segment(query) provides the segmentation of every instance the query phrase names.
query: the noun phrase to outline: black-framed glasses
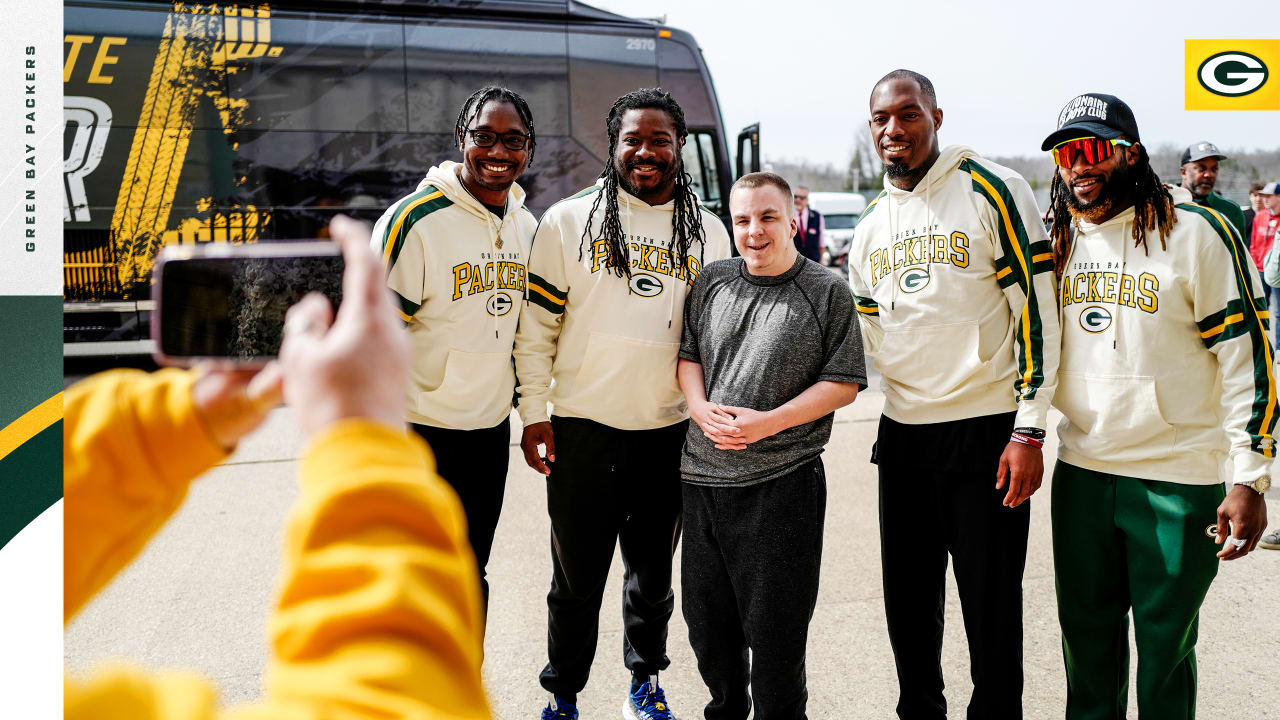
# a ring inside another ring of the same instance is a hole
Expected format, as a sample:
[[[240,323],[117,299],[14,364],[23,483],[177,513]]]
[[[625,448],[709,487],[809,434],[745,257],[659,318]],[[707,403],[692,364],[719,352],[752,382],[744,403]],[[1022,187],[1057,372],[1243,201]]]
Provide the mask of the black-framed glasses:
[[[497,133],[486,130],[466,130],[474,144],[479,147],[490,147],[500,140],[508,150],[517,151],[525,149],[532,140],[529,136],[519,132]]]
[[[793,198],[796,200],[806,200],[808,199],[808,195],[793,194]]]

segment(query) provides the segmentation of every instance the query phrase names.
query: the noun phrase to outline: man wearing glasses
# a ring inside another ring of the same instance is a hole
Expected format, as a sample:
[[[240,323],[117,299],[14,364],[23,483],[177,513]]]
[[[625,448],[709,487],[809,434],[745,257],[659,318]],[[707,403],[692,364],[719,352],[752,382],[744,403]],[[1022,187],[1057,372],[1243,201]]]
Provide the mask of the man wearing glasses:
[[[427,441],[434,452],[438,473],[456,490],[466,515],[470,545],[474,551],[486,606],[489,588],[485,571],[502,505],[508,468],[511,411],[515,380],[512,364],[512,347],[526,280],[526,258],[536,222],[524,205],[525,192],[515,182],[533,158],[535,141],[532,117],[525,99],[505,88],[485,87],[473,94],[462,107],[456,126],[456,141],[462,153],[462,163],[448,161],[430,169],[415,192],[395,203],[375,225],[372,243],[384,263],[388,286],[394,291],[411,338],[413,363],[405,413],[413,430]]]
[[[825,244],[823,216],[818,212],[808,207],[809,189],[804,186],[797,186],[793,194],[793,198],[796,209],[796,216],[797,228],[794,239],[797,251],[806,258],[820,263]]]
[[[947,717],[940,661],[948,554],[953,562],[967,632],[974,688],[968,708],[970,718],[1021,718],[1022,684],[1022,584],[1030,517],[1028,498],[1041,486],[1043,429],[1057,374],[1059,333],[1052,278],[1052,257],[1030,188],[1021,176],[958,145],[940,149],[937,134],[943,118],[931,81],[917,73],[900,69],[885,76],[871,92],[869,126],[886,171],[883,192],[867,207],[856,230],[849,257],[849,274],[866,346],[884,377],[885,404],[872,459],[879,467],[881,542],[885,608],[901,688],[896,712],[904,719]]]
[[[1138,654],[1137,701],[1140,717],[1179,720],[1194,718],[1196,691],[1195,648],[1199,610],[1222,559],[1233,560],[1251,552],[1263,535],[1277,405],[1271,347],[1264,330],[1266,306],[1258,276],[1230,220],[1216,210],[1194,204],[1187,189],[1164,186],[1153,171],[1130,107],[1114,96],[1089,93],[1068,102],[1041,148],[1052,152],[1057,169],[1052,183],[1054,263],[1060,282],[1063,327],[1061,371],[1054,403],[1063,413],[1051,501],[1057,599],[1067,677],[1067,719],[1122,717],[1127,701],[1129,616],[1132,612]],[[1231,491],[1223,493],[1227,457],[1232,460]]]

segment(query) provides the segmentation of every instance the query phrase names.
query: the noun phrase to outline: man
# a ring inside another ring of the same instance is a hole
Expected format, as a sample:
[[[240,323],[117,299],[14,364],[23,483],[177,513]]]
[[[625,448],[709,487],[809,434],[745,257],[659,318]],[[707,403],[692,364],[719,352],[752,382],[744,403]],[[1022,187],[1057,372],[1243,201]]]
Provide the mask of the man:
[[[821,262],[823,250],[825,246],[825,228],[823,219],[821,214],[815,210],[810,209],[808,204],[809,190],[806,186],[797,186],[793,196],[796,212],[795,216],[797,225],[794,235],[794,245],[801,255],[815,262]]]
[[[973,687],[968,717],[1020,719],[1022,686],[1022,583],[1030,515],[1028,499],[1041,484],[1044,428],[1056,378],[1059,331],[1053,292],[1051,253],[1029,185],[1018,174],[957,145],[940,150],[937,135],[943,119],[932,83],[919,73],[896,69],[876,84],[870,96],[870,131],[886,170],[885,189],[867,208],[856,230],[850,256],[850,280],[868,348],[884,377],[885,407],[871,460],[879,465],[881,543],[886,615],[901,687],[897,709],[900,718],[946,718],[940,660],[946,567],[951,553],[969,644]]]
[[[217,718],[353,717],[491,718],[481,681],[482,607],[462,513],[452,491],[431,471],[431,450],[404,430],[402,398],[409,371],[409,341],[394,314],[365,228],[340,216],[330,225],[346,259],[343,303],[336,317],[326,298],[313,293],[289,311],[279,362],[258,373],[220,369],[205,374],[169,369],[150,374],[132,370],[111,370],[68,389],[64,427],[65,516],[67,548],[64,571],[65,615],[67,622],[129,562],[179,507],[193,480],[226,458],[238,442],[262,422],[283,393],[308,443],[299,468],[302,490],[287,527],[281,597],[273,611],[264,696],[250,707],[219,709],[214,690],[201,678],[182,673],[152,674],[125,667],[103,671],[86,680],[65,683],[65,719],[126,718],[141,720],[210,720]]]
[[[1067,719],[1122,717],[1127,701],[1129,615],[1131,607],[1138,652],[1137,701],[1141,717],[1181,720],[1195,717],[1195,647],[1199,609],[1221,560],[1243,557],[1257,545],[1266,524],[1265,493],[1274,445],[1272,434],[1277,409],[1271,345],[1265,337],[1261,285],[1230,222],[1216,210],[1193,204],[1186,189],[1163,187],[1150,165],[1132,110],[1115,96],[1089,93],[1069,101],[1041,149],[1051,151],[1057,168],[1051,189],[1055,267],[1060,277],[1063,326],[1061,380],[1053,402],[1064,414],[1051,503],[1057,597],[1068,686]],[[1230,456],[1233,488],[1225,497],[1221,477]]]
[[[430,169],[416,191],[391,207],[376,224],[372,240],[387,269],[387,284],[398,296],[401,318],[408,324],[415,360],[408,389],[407,416],[413,430],[429,443],[435,453],[437,469],[458,494],[467,516],[468,536],[476,558],[486,608],[489,594],[486,568],[502,506],[508,467],[512,399],[515,383],[511,354],[525,283],[527,252],[536,224],[523,205],[525,194],[516,181],[532,160],[536,142],[532,117],[525,99],[508,89],[489,86],[474,92],[463,105],[454,128],[462,163],[446,162]]]
[[[1258,192],[1264,187],[1264,183],[1258,182],[1250,184],[1249,193],[1250,207],[1244,211],[1245,225],[1245,233],[1242,235],[1246,245],[1250,244],[1252,239],[1252,233],[1253,221],[1255,217],[1260,211],[1264,210],[1263,197]]]
[[[1236,203],[1226,199],[1214,191],[1219,174],[1219,162],[1228,158],[1212,142],[1202,141],[1187,147],[1182,154],[1180,162],[1181,186],[1191,192],[1194,203],[1217,210],[1236,228],[1243,239],[1248,231],[1243,211]]]
[[[542,718],[577,718],[577,694],[585,687],[597,643],[599,610],[615,545],[620,547],[624,563],[623,658],[633,677],[623,711],[630,720],[667,720],[671,715],[656,675],[670,664],[666,652],[667,624],[675,606],[670,574],[681,521],[680,457],[688,415],[675,375],[685,296],[705,263],[729,256],[728,236],[718,218],[700,205],[688,182],[680,152],[688,134],[682,109],[671,95],[658,89],[640,89],[618,98],[608,114],[609,159],[598,184],[551,207],[540,221],[529,260],[529,286],[515,342],[517,405],[525,426],[521,446],[529,466],[546,475],[554,576],[548,598],[548,661],[539,681],[552,696]]]
[[[867,380],[852,299],[839,277],[799,254],[791,241],[796,229],[790,189],[785,179],[771,173],[753,173],[738,179],[730,194],[730,208],[738,257],[706,265],[687,302],[678,374],[692,417],[681,462],[685,519],[682,562],[683,609],[700,672],[712,695],[704,716],[709,720],[746,720],[753,706],[758,720],[804,720],[807,697],[805,666],[808,627],[817,599],[827,487],[820,455],[830,436],[835,410],[853,401]]]

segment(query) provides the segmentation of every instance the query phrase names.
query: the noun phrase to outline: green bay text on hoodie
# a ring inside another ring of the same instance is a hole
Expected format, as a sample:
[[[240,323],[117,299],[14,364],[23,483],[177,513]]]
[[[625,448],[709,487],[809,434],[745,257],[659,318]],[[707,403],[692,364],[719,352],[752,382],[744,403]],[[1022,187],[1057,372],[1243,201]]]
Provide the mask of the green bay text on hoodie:
[[[408,323],[412,352],[411,382],[406,416],[413,423],[464,430],[494,427],[511,413],[515,381],[511,357],[514,337],[526,284],[528,247],[537,223],[523,204],[526,193],[516,183],[511,186],[503,219],[497,218],[461,185],[458,162],[446,162],[430,170],[415,192],[393,205],[375,225],[372,243],[388,272],[387,284],[398,296],[402,318]]]
[[[1059,427],[1062,460],[1097,472],[1205,486],[1222,481],[1229,455],[1235,482],[1249,482],[1267,474],[1274,454],[1273,434],[1277,405],[1266,305],[1257,272],[1244,245],[1228,221],[1215,210],[1191,204],[1190,194],[1181,188],[1169,188],[1177,204],[1176,221],[1162,248],[1155,230],[1147,231],[1147,248],[1134,247],[1132,207],[1102,224],[1079,223],[1060,285],[1063,338],[1059,381],[1054,403],[1065,415]]]
[[[938,423],[1017,410],[1016,427],[1044,428],[1056,380],[1060,336],[1055,301],[1052,254],[1030,187],[1016,172],[983,159],[966,147],[948,146],[913,191],[898,190],[886,177],[884,191],[868,206],[858,224],[849,257],[850,279],[868,353],[873,356],[884,380],[885,414],[895,421],[912,424]]]

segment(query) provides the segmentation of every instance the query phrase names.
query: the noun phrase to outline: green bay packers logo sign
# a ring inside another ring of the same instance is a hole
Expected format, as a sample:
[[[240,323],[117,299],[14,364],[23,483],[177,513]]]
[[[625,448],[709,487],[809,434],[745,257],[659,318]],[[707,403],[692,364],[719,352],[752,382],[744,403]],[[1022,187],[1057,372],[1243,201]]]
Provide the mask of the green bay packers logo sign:
[[[926,269],[917,267],[906,270],[898,278],[899,289],[905,293],[914,293],[923,289],[929,284],[931,277],[929,273]]]
[[[662,293],[664,286],[660,279],[653,275],[646,273],[637,272],[633,274],[630,283],[631,292],[642,297],[654,297]]]
[[[1095,333],[1100,333],[1107,329],[1112,324],[1112,312],[1101,306],[1093,305],[1087,307],[1082,310],[1079,316],[1079,322],[1081,326],[1086,332]]]
[[[510,312],[514,304],[509,294],[505,292],[497,292],[490,297],[487,304],[486,309],[491,316],[500,317],[504,316]]]
[[[1210,92],[1220,96],[1237,97],[1250,94],[1262,87],[1268,79],[1269,71],[1263,60],[1252,54],[1238,51],[1229,51],[1215,54],[1206,59],[1198,69],[1197,77],[1200,85]]]

